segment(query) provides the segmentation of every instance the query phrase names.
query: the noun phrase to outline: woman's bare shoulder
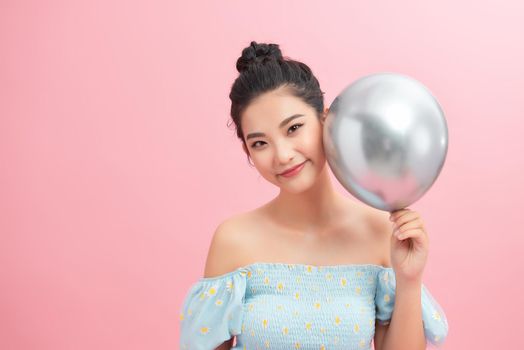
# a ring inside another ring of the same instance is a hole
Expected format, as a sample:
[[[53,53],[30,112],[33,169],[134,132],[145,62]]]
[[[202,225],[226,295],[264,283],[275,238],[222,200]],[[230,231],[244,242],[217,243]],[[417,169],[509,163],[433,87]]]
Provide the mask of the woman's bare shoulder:
[[[366,208],[366,216],[367,222],[371,229],[379,235],[384,235],[385,231],[388,231],[391,226],[391,222],[389,219],[390,214],[389,212],[370,207]]]
[[[248,249],[249,236],[252,232],[251,228],[255,219],[253,211],[236,214],[222,221],[216,228],[211,241],[205,266],[204,277],[215,277],[235,270],[242,265],[241,261],[246,261],[249,255]]]
[[[370,207],[367,208],[366,220],[370,235],[375,242],[383,261],[381,265],[388,267],[391,267],[390,256],[391,241],[392,229],[392,222],[389,220],[390,214],[389,212]]]
[[[355,221],[360,223],[364,225],[369,232],[365,232],[367,236],[370,232],[374,236],[379,235],[383,235],[384,230],[389,223],[389,213],[385,211],[381,210],[375,208],[357,201],[353,200],[347,200],[347,211],[351,217],[353,217]]]

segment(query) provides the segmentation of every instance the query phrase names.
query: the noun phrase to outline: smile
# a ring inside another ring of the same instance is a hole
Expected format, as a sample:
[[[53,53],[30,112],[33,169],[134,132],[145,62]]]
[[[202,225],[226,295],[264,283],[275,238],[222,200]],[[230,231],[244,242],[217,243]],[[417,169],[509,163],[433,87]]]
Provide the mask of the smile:
[[[280,176],[287,177],[292,177],[298,174],[302,169],[307,161],[304,161],[303,163],[289,170],[284,173],[280,174]]]

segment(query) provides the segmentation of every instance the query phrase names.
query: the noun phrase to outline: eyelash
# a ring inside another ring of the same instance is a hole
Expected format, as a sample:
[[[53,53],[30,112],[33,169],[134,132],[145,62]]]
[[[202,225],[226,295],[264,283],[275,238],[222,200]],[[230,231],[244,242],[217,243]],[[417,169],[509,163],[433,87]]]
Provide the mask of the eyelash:
[[[294,130],[298,130],[303,124],[299,123],[297,124],[293,124],[293,125],[289,127],[288,131],[292,128],[296,126],[297,126],[299,127]],[[255,146],[258,142],[264,142],[262,141],[257,141],[252,144],[252,148],[259,148]]]

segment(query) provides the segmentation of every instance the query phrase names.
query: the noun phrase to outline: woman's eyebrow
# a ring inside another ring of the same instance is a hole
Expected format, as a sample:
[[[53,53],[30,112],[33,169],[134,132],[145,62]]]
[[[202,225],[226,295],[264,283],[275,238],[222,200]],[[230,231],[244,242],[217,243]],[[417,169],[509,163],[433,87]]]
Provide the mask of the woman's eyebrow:
[[[281,128],[286,125],[292,120],[299,117],[303,117],[305,115],[301,114],[295,114],[285,119],[279,124],[279,128]],[[259,132],[255,132],[247,135],[246,140],[256,137],[260,137],[267,136],[263,133]]]

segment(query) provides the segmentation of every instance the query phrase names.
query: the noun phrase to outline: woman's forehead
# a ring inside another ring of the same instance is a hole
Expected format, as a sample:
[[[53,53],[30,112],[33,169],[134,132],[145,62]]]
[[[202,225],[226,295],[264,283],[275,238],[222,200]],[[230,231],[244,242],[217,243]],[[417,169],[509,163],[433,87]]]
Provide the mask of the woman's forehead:
[[[295,114],[304,114],[308,113],[308,106],[300,99],[291,95],[280,95],[272,93],[267,93],[260,96],[249,104],[243,113],[242,120],[243,125],[247,127],[253,127],[257,125],[266,125],[270,126],[274,124],[276,127],[283,120],[288,117]]]

